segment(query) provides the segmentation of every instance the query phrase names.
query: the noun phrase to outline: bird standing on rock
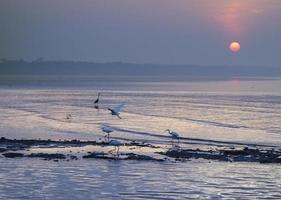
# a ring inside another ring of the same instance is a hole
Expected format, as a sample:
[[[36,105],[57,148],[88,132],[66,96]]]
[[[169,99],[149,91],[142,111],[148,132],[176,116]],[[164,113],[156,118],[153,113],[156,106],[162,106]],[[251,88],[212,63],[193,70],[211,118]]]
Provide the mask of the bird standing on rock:
[[[103,132],[107,133],[108,134],[104,137],[107,137],[107,141],[109,142],[109,137],[110,133],[114,131],[114,129],[110,127],[106,126],[102,126],[101,128]]]
[[[109,153],[114,152],[112,151],[116,151],[116,154],[119,158],[119,149],[121,145],[122,147],[123,143],[117,140],[111,140],[109,143],[109,145],[111,145],[115,147],[114,149],[109,151]]]

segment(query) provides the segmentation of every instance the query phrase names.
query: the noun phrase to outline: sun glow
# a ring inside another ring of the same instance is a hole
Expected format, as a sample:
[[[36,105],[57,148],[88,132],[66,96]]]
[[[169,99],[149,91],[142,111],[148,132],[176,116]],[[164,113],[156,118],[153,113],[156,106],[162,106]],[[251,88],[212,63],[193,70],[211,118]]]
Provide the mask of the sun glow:
[[[232,42],[229,47],[231,51],[235,53],[239,51],[240,51],[241,46],[240,45],[238,42]]]

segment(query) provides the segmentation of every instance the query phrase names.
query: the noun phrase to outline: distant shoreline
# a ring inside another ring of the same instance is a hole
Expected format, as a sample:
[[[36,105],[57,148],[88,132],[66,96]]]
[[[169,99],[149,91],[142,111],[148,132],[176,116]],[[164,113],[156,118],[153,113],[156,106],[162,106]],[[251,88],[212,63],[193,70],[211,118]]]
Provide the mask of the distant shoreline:
[[[245,77],[250,78],[276,78],[281,77],[281,67],[266,67],[258,66],[260,67],[250,66],[205,66],[186,64],[141,64],[117,62],[101,63],[77,61],[50,61],[38,60],[30,62],[22,60],[8,60],[2,59],[0,62],[0,72],[1,76],[39,76],[37,75],[46,76],[79,76],[103,76],[108,78],[117,76],[122,77],[147,77],[151,80],[156,77],[160,77],[160,79],[184,80],[224,80],[234,78],[236,77],[241,78]]]

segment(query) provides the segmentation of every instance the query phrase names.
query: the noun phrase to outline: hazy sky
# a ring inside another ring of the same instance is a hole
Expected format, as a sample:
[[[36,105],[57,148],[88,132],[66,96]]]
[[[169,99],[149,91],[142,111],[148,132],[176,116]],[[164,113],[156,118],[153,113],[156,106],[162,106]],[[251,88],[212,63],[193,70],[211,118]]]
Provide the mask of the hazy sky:
[[[82,60],[102,62],[115,61],[142,63],[178,63],[212,65],[220,64],[233,65],[276,65],[281,66],[281,0],[0,0],[0,57],[13,58],[34,59],[40,57],[47,59],[66,60]],[[228,48],[230,42],[235,40],[241,42],[241,51],[235,54],[230,52]]]

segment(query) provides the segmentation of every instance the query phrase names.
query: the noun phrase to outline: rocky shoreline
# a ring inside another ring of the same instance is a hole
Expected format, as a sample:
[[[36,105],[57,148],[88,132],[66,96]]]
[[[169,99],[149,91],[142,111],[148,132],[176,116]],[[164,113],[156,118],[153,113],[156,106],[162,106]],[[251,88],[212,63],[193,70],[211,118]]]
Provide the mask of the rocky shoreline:
[[[177,160],[194,159],[202,159],[213,160],[233,162],[248,162],[271,163],[281,163],[281,150],[276,150],[272,149],[268,150],[264,149],[252,148],[245,147],[242,149],[224,149],[215,151],[209,150],[211,151],[206,151],[198,149],[192,150],[194,149],[183,149],[169,150],[165,152],[160,154],[173,158]]]
[[[179,147],[165,148],[146,143],[132,142],[124,143],[122,148],[127,148],[119,154],[118,154],[100,150],[112,147],[108,142],[87,141],[73,140],[53,141],[55,140],[23,140],[9,139],[2,137],[0,141],[0,158],[38,158],[45,160],[52,160],[56,162],[60,160],[66,160],[66,161],[84,159],[124,160],[155,161],[159,162],[168,161],[184,162],[188,160],[197,159],[213,160],[229,162],[246,162],[269,163],[281,163],[281,150],[279,149],[251,147],[236,147],[207,150],[197,148],[195,149],[184,149]],[[67,148],[68,152],[49,152],[45,150],[55,150],[63,150]],[[85,147],[90,147],[94,149],[83,153]],[[142,151],[145,148],[147,152],[149,150],[150,154],[148,155],[143,154]],[[72,152],[71,148],[75,148],[79,150],[77,153]],[[33,152],[34,148],[37,151]],[[101,149],[96,150],[97,147]],[[134,150],[136,149],[140,152]]]

